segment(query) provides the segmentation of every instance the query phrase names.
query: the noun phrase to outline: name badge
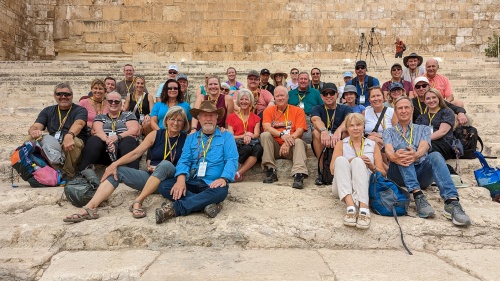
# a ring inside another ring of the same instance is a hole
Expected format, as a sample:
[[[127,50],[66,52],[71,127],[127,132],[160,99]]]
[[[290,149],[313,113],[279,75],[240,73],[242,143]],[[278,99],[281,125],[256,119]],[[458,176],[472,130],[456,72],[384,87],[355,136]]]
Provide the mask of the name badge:
[[[429,126],[430,135],[431,134],[433,134],[434,130],[432,126]]]
[[[144,114],[140,114],[139,122],[141,125],[144,120],[144,116],[146,116]]]
[[[360,104],[364,104],[365,102],[365,95],[361,95],[360,98]]]
[[[62,143],[62,133],[61,131],[57,131],[54,136],[55,139],[58,140],[59,143]]]
[[[286,129],[288,130],[285,130],[282,132],[286,135],[290,135],[290,129]]]
[[[207,166],[207,162],[203,161],[201,162],[200,162],[198,170],[197,177],[204,177],[206,173]]]
[[[117,132],[113,131],[107,134],[109,135],[107,136],[111,136],[109,137],[114,136],[117,134],[115,133]]]
[[[304,103],[302,101],[299,103],[299,107],[303,109],[304,109]]]

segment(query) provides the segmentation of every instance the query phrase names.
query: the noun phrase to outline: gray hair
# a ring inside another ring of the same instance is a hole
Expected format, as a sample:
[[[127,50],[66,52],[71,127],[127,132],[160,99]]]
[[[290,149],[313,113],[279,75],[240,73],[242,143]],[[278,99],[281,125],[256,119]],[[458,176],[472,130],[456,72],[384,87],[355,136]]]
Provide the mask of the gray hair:
[[[69,84],[65,83],[60,83],[56,85],[54,89],[54,94],[56,93],[58,89],[68,88],[69,89],[71,94],[73,94],[73,93],[72,89]]]
[[[400,96],[402,97],[398,97],[394,103],[394,108],[396,107],[397,103],[398,103],[402,100],[408,100],[410,103],[411,107],[413,107],[413,104],[412,99],[406,96]]]
[[[243,96],[247,95],[249,97],[250,101],[250,105],[253,106],[255,101],[254,95],[252,93],[249,89],[240,89],[237,96],[236,103],[237,106],[240,106],[240,100]]]
[[[182,118],[184,122],[184,126],[182,129],[182,131],[188,132],[189,131],[189,127],[190,125],[185,111],[182,107],[178,106],[173,106],[169,108],[163,120],[163,125],[164,123],[165,128],[168,128],[167,124],[167,120],[172,117],[180,115]]]

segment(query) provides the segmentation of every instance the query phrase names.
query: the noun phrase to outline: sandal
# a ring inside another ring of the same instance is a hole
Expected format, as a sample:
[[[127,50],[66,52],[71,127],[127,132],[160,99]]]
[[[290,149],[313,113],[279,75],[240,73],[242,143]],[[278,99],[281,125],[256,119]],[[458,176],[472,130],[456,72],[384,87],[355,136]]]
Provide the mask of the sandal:
[[[133,219],[134,218],[138,219],[146,217],[146,213],[142,207],[142,202],[140,201],[134,201],[132,205],[129,207],[129,211],[132,212]],[[140,204],[141,206],[141,208],[134,208],[135,203],[136,204]],[[137,212],[139,213],[136,213]]]
[[[99,214],[98,214],[96,209],[92,209],[85,207],[81,207],[88,213],[86,214],[80,214],[78,213],[72,214],[70,218],[67,217],[63,219],[63,222],[71,222],[76,223],[81,222],[85,220],[90,220],[97,219],[99,218]]]

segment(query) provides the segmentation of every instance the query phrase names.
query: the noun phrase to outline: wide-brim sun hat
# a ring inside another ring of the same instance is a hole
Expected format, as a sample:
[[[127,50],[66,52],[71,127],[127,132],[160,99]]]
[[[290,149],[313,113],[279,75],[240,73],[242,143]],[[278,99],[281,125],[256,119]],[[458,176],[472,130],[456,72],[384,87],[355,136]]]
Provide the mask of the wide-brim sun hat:
[[[358,95],[356,87],[353,85],[346,85],[344,88],[343,95],[342,93],[342,97],[343,99],[346,93],[351,93],[349,92],[355,93],[356,97],[356,99]]]
[[[270,75],[271,79],[275,80],[274,78],[276,74],[282,74],[285,80],[286,79],[288,78],[288,74],[282,71],[278,70],[277,71],[273,73]]]
[[[224,108],[219,108],[217,109],[215,105],[212,101],[206,100],[204,101],[202,101],[202,102],[199,109],[197,108],[190,109],[190,112],[193,118],[199,119],[197,117],[200,112],[204,112],[213,113],[213,112],[217,113],[218,117],[217,119],[221,119],[223,117],[225,110]]]
[[[422,65],[423,61],[423,57],[418,55],[419,54],[413,53],[412,53],[409,55],[404,57],[403,59],[403,63],[405,67],[409,68],[408,63],[408,59],[411,58],[418,58],[419,60],[419,64],[416,66],[418,67]]]

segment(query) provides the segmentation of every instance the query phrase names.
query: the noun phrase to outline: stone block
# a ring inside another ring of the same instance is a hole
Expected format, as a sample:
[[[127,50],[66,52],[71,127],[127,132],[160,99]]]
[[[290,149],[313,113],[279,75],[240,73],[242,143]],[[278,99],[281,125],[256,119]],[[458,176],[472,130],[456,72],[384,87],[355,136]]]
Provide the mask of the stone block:
[[[89,6],[86,6],[82,4],[77,5],[73,6],[68,6],[67,9],[67,17],[73,20],[81,19],[83,20],[92,19],[90,12]]]
[[[120,19],[123,21],[132,21],[143,20],[143,10],[144,8],[140,6],[125,6],[120,9],[121,14]]]
[[[179,6],[164,6],[163,9],[163,14],[162,16],[163,20],[168,21],[181,21],[182,19],[182,14]]]
[[[107,5],[102,7],[102,15],[103,19],[107,20],[114,21],[120,20],[121,14],[120,7],[118,6],[107,6]]]
[[[64,20],[60,21],[55,21],[54,24],[54,31],[53,36],[55,40],[64,39],[68,39],[70,36],[70,26],[68,21]]]

